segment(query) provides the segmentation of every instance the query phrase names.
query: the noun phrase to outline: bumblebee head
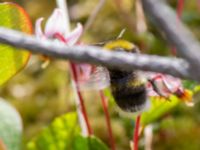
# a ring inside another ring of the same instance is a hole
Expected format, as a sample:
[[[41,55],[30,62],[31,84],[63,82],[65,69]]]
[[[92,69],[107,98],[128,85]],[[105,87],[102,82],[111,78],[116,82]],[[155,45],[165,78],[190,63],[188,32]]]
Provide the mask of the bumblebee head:
[[[140,52],[137,46],[136,46],[132,43],[125,40],[117,39],[119,40],[116,40],[109,42],[108,43],[104,45],[104,48],[109,50],[116,51],[122,51],[134,53],[138,53]]]

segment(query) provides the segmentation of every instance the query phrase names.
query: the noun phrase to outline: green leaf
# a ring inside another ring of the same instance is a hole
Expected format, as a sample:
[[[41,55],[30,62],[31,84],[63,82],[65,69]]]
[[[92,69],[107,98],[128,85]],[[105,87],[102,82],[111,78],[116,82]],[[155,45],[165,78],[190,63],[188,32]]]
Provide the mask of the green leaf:
[[[17,111],[8,103],[2,99],[0,97],[0,139],[7,148],[9,150],[21,150],[22,130],[22,123],[21,118]]]
[[[49,127],[44,129],[37,137],[28,143],[27,148],[29,150],[66,150],[70,149],[75,150],[108,150],[107,146],[101,141],[97,138],[93,136],[87,137],[81,135],[79,126],[76,113],[69,113],[67,114],[57,118]]]
[[[76,113],[69,113],[58,118],[53,121],[53,122],[49,127],[44,129],[39,136],[38,136],[30,142],[28,144],[28,150],[65,150],[70,149],[71,146],[75,137],[80,133],[80,129],[79,127],[77,118]]]
[[[25,66],[29,58],[30,54],[29,52],[22,51],[10,46],[4,44],[0,44],[0,85],[4,84],[7,81],[18,72]],[[3,27],[10,28],[12,29],[21,31],[29,34],[32,33],[32,29],[30,21],[27,14],[26,14],[24,9],[17,5],[12,3],[0,3],[0,26]]]
[[[199,85],[199,83],[194,81],[187,80],[183,80],[182,83],[185,89],[192,90],[193,91],[195,87]]]
[[[115,100],[111,92],[110,88],[107,88],[103,90],[104,93],[106,97],[109,101],[107,102],[109,102],[109,106],[115,106],[116,105]]]
[[[151,105],[150,109],[142,113],[141,122],[143,126],[144,124],[144,126],[155,121],[159,119],[165,114],[167,113],[175,107],[181,100],[180,100],[175,96],[172,95],[169,100],[152,97],[150,100],[151,101]]]
[[[73,144],[73,150],[109,150],[107,146],[100,140],[94,136],[86,137],[80,135],[76,137]]]

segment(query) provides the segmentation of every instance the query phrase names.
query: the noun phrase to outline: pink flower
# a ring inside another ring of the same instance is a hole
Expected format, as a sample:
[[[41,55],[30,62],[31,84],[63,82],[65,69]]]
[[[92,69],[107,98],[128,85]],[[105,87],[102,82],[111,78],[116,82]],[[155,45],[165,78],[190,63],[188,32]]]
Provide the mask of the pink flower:
[[[148,77],[150,82],[147,83],[147,87],[148,93],[149,96],[160,97],[162,97],[168,99],[171,95],[175,95],[176,96],[186,103],[187,105],[192,106],[193,106],[192,97],[192,92],[186,89],[185,90],[182,84],[180,79],[169,75],[159,74],[161,73],[148,72]],[[157,92],[155,89],[156,86]]]
[[[42,30],[41,26],[43,19],[44,18],[40,18],[36,21],[35,30],[36,37],[40,38],[41,39],[54,39],[62,42],[70,46],[77,44],[78,40],[80,37],[83,31],[83,28],[81,24],[79,23],[78,23],[76,28],[70,32],[68,32],[67,24],[66,26],[64,19],[65,21],[64,15],[61,9],[56,8],[52,14],[47,21],[45,26],[44,33]],[[89,64],[74,64],[74,66],[76,70],[78,76],[77,77],[78,83],[82,83],[89,79],[93,67]],[[43,68],[48,65],[48,63],[44,63]]]
[[[82,25],[79,23],[78,23],[76,28],[70,32],[67,32],[67,26],[64,21],[64,16],[62,10],[56,8],[52,14],[47,21],[46,25],[45,26],[44,32],[42,31],[41,24],[43,20],[43,18],[39,18],[36,22],[35,29],[35,33],[38,38],[43,39],[49,39],[47,38],[53,39],[57,39],[65,43],[70,46],[76,44],[82,33],[83,29]]]
[[[181,82],[181,80],[177,78],[173,77],[169,75],[166,75],[158,73],[148,72],[148,77],[152,82],[153,80],[154,87],[155,85],[158,89],[160,93],[161,94],[166,97],[167,97],[171,94],[176,92],[178,88],[179,89],[183,89]],[[147,86],[148,88],[150,93],[148,94],[151,96],[156,96],[160,94],[154,92],[156,92],[155,90],[153,93],[152,89],[153,91],[152,83],[149,85],[148,83]]]

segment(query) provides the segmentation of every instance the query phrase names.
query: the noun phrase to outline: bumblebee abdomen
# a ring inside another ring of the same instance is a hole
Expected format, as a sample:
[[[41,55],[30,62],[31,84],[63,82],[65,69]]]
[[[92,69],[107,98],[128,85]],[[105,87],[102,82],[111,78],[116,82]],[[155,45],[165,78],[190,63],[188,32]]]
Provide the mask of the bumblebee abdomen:
[[[118,71],[118,75],[114,73],[117,73],[115,70],[115,72],[111,71],[110,73],[111,81],[111,86],[112,94],[115,100],[119,107],[125,111],[131,112],[135,112],[140,110],[144,108],[146,104],[147,97],[147,93],[146,88],[144,83],[137,79],[137,77],[134,72],[126,74],[123,72],[119,73]],[[126,76],[122,76],[123,73]]]

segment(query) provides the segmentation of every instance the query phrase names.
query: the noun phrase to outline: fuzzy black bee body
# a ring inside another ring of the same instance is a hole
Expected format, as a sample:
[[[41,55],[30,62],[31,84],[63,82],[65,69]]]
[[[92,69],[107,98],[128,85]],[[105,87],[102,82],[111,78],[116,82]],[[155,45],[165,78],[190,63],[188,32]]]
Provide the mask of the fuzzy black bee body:
[[[147,93],[146,91],[145,84],[141,83],[134,85],[129,84],[132,82],[138,82],[135,76],[135,72],[127,73],[126,73],[119,71],[115,71],[111,70],[113,71],[109,71],[110,77],[111,86],[112,94],[116,102],[120,108],[126,111],[131,112],[135,112],[140,110],[144,108],[145,106],[146,101],[147,97]],[[119,74],[120,74],[120,76],[116,76]]]
[[[116,102],[121,109],[125,111],[132,112],[140,111],[141,110],[146,106],[147,100],[147,93],[146,89],[145,84],[139,76],[137,71],[127,72],[114,69],[108,69],[108,70],[110,77],[111,90],[114,98]],[[137,53],[138,51],[136,47],[131,43],[127,41],[121,40],[118,40],[107,43],[105,46],[107,49],[115,51],[124,51],[132,53]]]

